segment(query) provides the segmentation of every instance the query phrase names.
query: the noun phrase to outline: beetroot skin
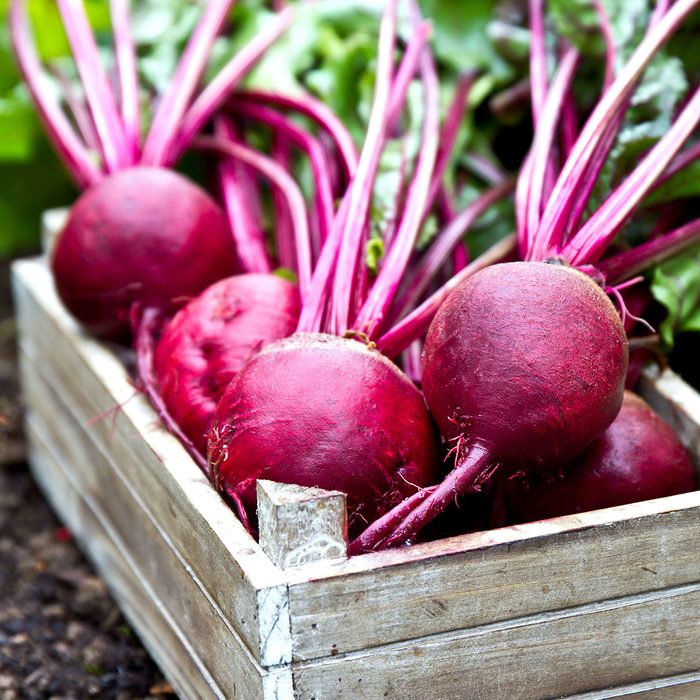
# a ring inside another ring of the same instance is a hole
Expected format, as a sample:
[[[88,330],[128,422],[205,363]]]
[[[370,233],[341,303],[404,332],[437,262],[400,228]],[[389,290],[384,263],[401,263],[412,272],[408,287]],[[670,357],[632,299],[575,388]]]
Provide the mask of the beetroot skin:
[[[69,311],[88,329],[99,336],[122,340],[128,337],[130,309],[135,302],[168,310],[197,294],[215,281],[235,273],[237,268],[234,244],[226,218],[216,203],[199,187],[174,171],[151,167],[134,167],[117,172],[84,192],[75,203],[55,248],[52,266],[58,292]]]
[[[343,491],[348,495],[349,532],[357,531],[422,486],[432,483],[438,476],[439,460],[435,430],[420,392],[400,370],[377,351],[355,341],[322,334],[301,334],[270,344],[251,360],[230,384],[216,411],[208,453],[212,479],[218,488],[244,504],[249,516],[255,514],[255,482],[258,478]]]
[[[623,405],[617,417],[605,432],[590,445],[582,454],[559,471],[527,479],[513,478],[502,483],[503,503],[510,522],[524,522],[620,505],[692,491],[697,487],[697,477],[688,453],[672,430],[640,397],[626,391]]]
[[[475,274],[453,292],[434,318],[425,343],[423,384],[426,400],[445,438],[462,453],[477,444],[491,455],[491,461],[519,468],[551,469],[570,461],[610,425],[621,407],[628,361],[627,340],[617,311],[602,290],[587,276],[566,266],[532,262],[518,262],[495,265]]]
[[[436,490],[406,514],[399,507],[372,525],[351,546],[353,552],[394,546],[409,540],[460,495],[479,489],[500,466],[500,471],[524,470],[529,474],[558,467],[573,459],[610,425],[621,407],[628,362],[628,345],[620,318],[607,296],[589,277],[565,265],[534,262],[514,262],[490,266],[471,276],[453,291],[434,317],[424,344],[422,386],[428,406],[453,454],[456,465]]]
[[[154,358],[154,368],[161,395],[171,416],[200,451],[206,453],[207,436],[216,407],[230,381],[250,358],[271,342],[291,335],[296,328],[299,314],[299,296],[296,286],[276,275],[252,273],[227,278],[212,285],[178,312],[167,326],[157,345]]]

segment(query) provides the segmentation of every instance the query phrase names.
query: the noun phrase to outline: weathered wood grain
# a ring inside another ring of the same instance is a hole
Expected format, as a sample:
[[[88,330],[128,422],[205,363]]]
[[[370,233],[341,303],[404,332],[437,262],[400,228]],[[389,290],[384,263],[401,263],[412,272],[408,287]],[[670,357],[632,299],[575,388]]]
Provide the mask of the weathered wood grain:
[[[23,384],[33,406],[42,406],[49,421],[44,428],[54,450],[61,454],[64,463],[71,465],[69,475],[75,487],[93,506],[125,551],[129,553],[135,567],[134,575],[159,596],[163,610],[174,620],[178,620],[196,646],[206,668],[227,697],[237,693],[244,697],[261,697],[263,676],[267,674],[254,660],[251,654],[216,604],[209,596],[206,587],[181,557],[168,533],[143,510],[143,505],[127,484],[119,476],[108,454],[104,454],[85,434],[76,420],[61,421],[60,427],[51,417],[57,415],[71,416],[72,408],[58,396],[39,370],[23,358]],[[139,621],[141,626],[150,624],[150,619]],[[35,415],[35,422],[44,417]]]
[[[14,266],[15,292],[22,349],[35,364],[42,367],[62,396],[71,397],[76,419],[111,456],[124,478],[139,496],[152,516],[169,534],[186,561],[209,587],[209,593],[263,666],[282,664],[290,658],[289,626],[286,620],[286,592],[283,573],[271,562],[212,488],[174,437],[159,427],[156,416],[145,398],[133,388],[123,364],[104,346],[83,335],[61,307],[45,265],[38,261],[22,261]]]
[[[628,684],[648,678],[687,672],[698,669],[700,654],[700,583],[628,598],[545,614],[533,618],[517,619],[464,631],[450,633],[314,661],[294,663],[294,682],[298,697],[308,700],[327,700],[333,698],[406,698],[423,699],[464,697],[473,700],[539,700]]]
[[[566,700],[606,700],[616,698],[624,698],[628,700],[697,700],[700,696],[700,671],[654,679],[620,687],[600,689],[590,693],[584,693],[571,696]]]
[[[346,497],[344,493],[275,482],[259,479],[257,483],[257,508],[260,545],[274,563],[284,569],[308,565],[312,562],[347,558],[347,520]]]
[[[116,544],[108,529],[94,512],[67,476],[71,466],[61,462],[61,457],[42,427],[30,414],[27,424],[27,433],[32,471],[37,481],[43,488],[52,506],[77,539],[83,551],[107,582],[119,606],[159,666],[182,697],[195,698],[225,698],[224,694],[207,672],[197,655],[188,643],[186,635],[174,620],[165,617],[157,593],[144,585],[144,581],[136,576],[128,554]]]

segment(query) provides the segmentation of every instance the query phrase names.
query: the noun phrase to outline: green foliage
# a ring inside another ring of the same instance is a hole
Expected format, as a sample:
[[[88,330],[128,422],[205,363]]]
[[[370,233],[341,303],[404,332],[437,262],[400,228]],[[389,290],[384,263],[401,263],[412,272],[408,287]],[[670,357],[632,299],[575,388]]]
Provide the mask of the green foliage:
[[[678,333],[686,331],[700,331],[700,246],[696,246],[685,253],[657,267],[654,272],[651,288],[654,297],[665,307],[667,314],[659,329],[662,340],[668,349],[672,348],[674,336]]]

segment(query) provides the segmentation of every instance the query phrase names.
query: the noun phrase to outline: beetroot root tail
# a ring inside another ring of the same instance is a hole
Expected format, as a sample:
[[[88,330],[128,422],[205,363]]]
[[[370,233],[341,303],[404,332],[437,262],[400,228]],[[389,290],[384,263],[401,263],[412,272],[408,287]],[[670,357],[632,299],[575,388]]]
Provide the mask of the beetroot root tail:
[[[421,529],[442,513],[455,498],[480,489],[480,485],[494,473],[495,469],[491,464],[491,455],[485,448],[477,445],[471,447],[462,460],[433,491],[428,497],[423,499],[416,507],[411,509],[402,520],[375,549],[386,549],[400,545],[416,535]]]
[[[348,545],[348,555],[355,555],[365,553],[377,548],[380,543],[396,528],[413,509],[427,498],[436,490],[438,486],[432,486],[420,490],[400,503],[384,515],[375,521],[368,527],[355,539]]]

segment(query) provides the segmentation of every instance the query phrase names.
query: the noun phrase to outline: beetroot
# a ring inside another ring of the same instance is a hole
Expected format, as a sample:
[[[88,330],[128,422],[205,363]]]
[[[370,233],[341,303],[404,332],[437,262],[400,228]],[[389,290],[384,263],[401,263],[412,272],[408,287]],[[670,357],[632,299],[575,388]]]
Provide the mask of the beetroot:
[[[358,342],[329,335],[301,333],[269,345],[245,365],[226,390],[214,417],[208,455],[212,478],[218,489],[243,506],[250,517],[255,513],[255,482],[257,478],[344,491],[347,495],[350,533],[354,533],[396,504],[436,478],[439,464],[434,427],[419,391],[398,368],[378,352]]]
[[[587,276],[564,265],[533,262],[497,264],[479,271],[458,286],[436,314],[426,338],[423,359],[423,390],[429,407],[453,453],[456,466],[439,487],[407,516],[397,519],[392,534],[382,543],[382,547],[405,541],[436,516],[458,495],[479,487],[500,464],[505,470],[526,470],[530,473],[557,468],[575,457],[611,424],[621,406],[628,361],[627,342],[620,318],[604,292]],[[386,523],[375,523],[351,548],[355,552],[378,546],[377,533]]]
[[[177,173],[161,168],[135,167],[117,172],[85,191],[72,208],[69,218],[57,242],[52,263],[57,288],[62,300],[74,316],[93,332],[103,337],[123,339],[128,331],[130,309],[134,302],[167,310],[173,309],[214,282],[235,272],[237,268],[234,245],[226,219],[222,211],[204,191]]]
[[[200,451],[206,454],[206,438],[216,406],[229,383],[249,358],[269,343],[292,334],[298,321],[299,309],[298,291],[292,283],[276,275],[251,273],[227,278],[212,285],[178,312],[165,329],[157,345],[154,360],[154,373],[163,399],[171,416]]]
[[[623,404],[617,417],[604,433],[593,442],[581,455],[558,471],[526,478],[511,478],[502,483],[502,497],[509,522],[524,522],[620,505],[692,491],[697,487],[697,478],[688,452],[671,429],[641,398],[630,392],[625,392]]]

